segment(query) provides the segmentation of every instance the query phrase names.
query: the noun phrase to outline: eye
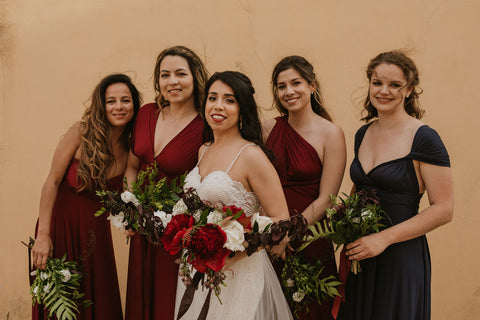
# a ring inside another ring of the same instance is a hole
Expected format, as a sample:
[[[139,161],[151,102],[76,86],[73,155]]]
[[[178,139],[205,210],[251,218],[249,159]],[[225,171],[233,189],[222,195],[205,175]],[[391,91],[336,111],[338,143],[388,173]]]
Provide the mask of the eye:
[[[110,104],[115,103],[115,100],[111,99],[108,99],[106,102],[106,104]]]
[[[297,86],[301,84],[301,82],[300,81],[296,81],[292,83],[294,84],[292,85]]]
[[[166,73],[162,73],[160,76],[160,78],[167,78],[169,75]]]
[[[231,98],[226,98],[225,101],[230,104],[234,104],[235,102],[235,100]]]
[[[283,85],[279,85],[277,86],[277,90],[281,90],[285,89],[285,85],[281,84]]]
[[[391,86],[394,88],[398,88],[397,89],[402,87],[402,84],[397,83],[393,83]]]
[[[129,99],[123,99],[122,102],[125,103],[129,103],[132,101]]]
[[[382,83],[379,81],[375,80],[370,83],[374,86],[380,86]]]
[[[188,75],[188,74],[184,72],[180,72],[179,74],[178,72],[178,76],[180,76],[184,77]]]
[[[212,101],[216,101],[216,97],[214,96],[210,96],[209,95],[208,100],[214,102]]]

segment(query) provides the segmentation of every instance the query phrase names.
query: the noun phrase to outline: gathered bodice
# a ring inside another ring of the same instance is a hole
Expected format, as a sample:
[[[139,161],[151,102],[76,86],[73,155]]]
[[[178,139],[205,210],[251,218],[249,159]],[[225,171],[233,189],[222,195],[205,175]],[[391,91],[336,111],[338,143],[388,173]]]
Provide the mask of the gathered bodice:
[[[232,180],[228,173],[223,171],[213,171],[202,179],[200,175],[198,165],[186,176],[184,188],[187,189],[193,187],[197,192],[200,198],[217,204],[226,205],[234,205],[243,209],[246,215],[250,216],[259,211],[260,204],[255,194],[246,190],[242,183]]]

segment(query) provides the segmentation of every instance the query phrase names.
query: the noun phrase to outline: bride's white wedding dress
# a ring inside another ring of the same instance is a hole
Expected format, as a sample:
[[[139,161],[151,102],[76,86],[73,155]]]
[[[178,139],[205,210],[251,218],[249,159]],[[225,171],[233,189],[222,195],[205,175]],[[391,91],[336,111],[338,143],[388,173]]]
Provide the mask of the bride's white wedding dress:
[[[231,267],[232,271],[226,271],[226,288],[222,286],[220,297],[222,305],[216,296],[212,293],[207,319],[236,320],[274,320],[293,319],[279,282],[265,250],[261,250],[248,257],[243,258]],[[202,179],[199,173],[198,164],[187,176],[185,180],[185,188],[194,187],[201,199],[225,205],[234,205],[242,208],[247,216],[251,216],[260,210],[260,203],[253,192],[248,192],[240,182],[232,180],[228,174],[231,168],[244,148],[252,144],[246,144],[239,152],[226,172],[220,171],[214,171]],[[199,289],[195,293],[194,299],[187,313],[180,320],[189,319],[196,320],[204,303],[208,292],[199,285]],[[178,313],[179,305],[186,288],[180,278],[177,285],[176,306],[176,313]],[[200,162],[207,148],[201,156],[199,162]]]

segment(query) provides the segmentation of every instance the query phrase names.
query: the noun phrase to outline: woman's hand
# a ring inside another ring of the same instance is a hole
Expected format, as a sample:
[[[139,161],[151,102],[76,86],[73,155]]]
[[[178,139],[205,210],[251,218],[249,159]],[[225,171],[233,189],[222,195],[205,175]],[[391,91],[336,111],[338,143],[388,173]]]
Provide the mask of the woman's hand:
[[[287,259],[286,258],[286,249],[293,250],[289,243],[290,240],[288,236],[285,236],[283,240],[277,245],[270,248],[269,250],[270,254],[274,257],[279,257],[283,260]]]
[[[346,254],[350,260],[358,260],[358,261],[376,256],[383,252],[389,245],[388,241],[383,236],[381,232],[379,233],[374,233],[370,235],[360,238],[346,246]]]
[[[132,229],[128,229],[124,230],[124,232],[125,236],[129,237],[133,237],[135,235],[135,231]]]
[[[46,267],[47,258],[52,256],[53,250],[53,246],[52,241],[50,235],[38,235],[35,241],[34,245],[32,249],[33,262],[36,268],[44,270]]]

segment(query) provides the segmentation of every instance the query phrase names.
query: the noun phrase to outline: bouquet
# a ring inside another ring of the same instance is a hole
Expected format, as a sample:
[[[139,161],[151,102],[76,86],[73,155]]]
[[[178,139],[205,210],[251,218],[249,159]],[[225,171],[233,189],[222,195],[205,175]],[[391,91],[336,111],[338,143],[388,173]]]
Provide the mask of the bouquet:
[[[132,183],[131,189],[120,194],[115,191],[105,191],[103,190],[95,192],[104,206],[94,214],[98,217],[108,210],[109,214],[108,220],[116,227],[121,230],[126,229],[131,229],[137,231],[148,239],[153,245],[159,245],[161,236],[167,223],[169,222],[169,218],[166,212],[172,212],[174,204],[178,201],[183,190],[182,188],[185,175],[179,177],[174,179],[168,184],[166,178],[158,179],[158,170],[156,163],[152,166],[139,172],[137,176],[136,182]]]
[[[82,300],[84,294],[80,292],[80,282],[83,276],[78,270],[78,264],[73,261],[66,261],[66,254],[60,259],[56,258],[54,259],[48,257],[45,270],[36,269],[29,274],[35,277],[31,285],[30,292],[32,296],[32,304],[44,305],[44,309],[48,310],[48,318],[55,317],[60,320],[75,320],[76,316],[79,312],[79,303],[89,306],[92,302]],[[35,240],[30,238],[29,244],[24,244],[31,248]]]
[[[379,200],[374,192],[364,189],[347,197],[345,193],[346,198],[331,196],[331,200],[333,207],[326,209],[328,219],[323,221],[323,225],[319,222],[309,228],[314,234],[306,237],[306,242],[301,248],[305,247],[310,243],[320,238],[325,238],[329,239],[339,247],[355,241],[360,238],[379,231],[385,224],[387,217],[385,212],[381,209]],[[358,261],[354,260],[351,266],[351,271],[355,274],[361,271],[360,265]]]
[[[324,267],[319,259],[314,262],[310,262],[306,260],[301,252],[297,252],[294,254],[289,254],[286,259],[281,276],[281,284],[286,298],[295,317],[298,318],[303,311],[309,313],[309,304],[315,302],[320,303],[328,297],[334,298],[339,294],[337,288],[341,284],[333,274],[324,278],[320,277]]]
[[[194,292],[200,284],[209,291],[204,307],[207,313],[210,296],[213,291],[221,303],[220,294],[225,278],[223,271],[226,258],[238,252],[244,252],[248,255],[255,253],[259,247],[276,245],[290,232],[297,230],[306,230],[306,221],[302,216],[297,216],[292,219],[275,223],[268,217],[262,216],[256,213],[251,217],[247,217],[242,209],[235,206],[220,206],[201,199],[192,187],[184,192],[181,199],[173,208],[172,217],[166,227],[161,240],[164,247],[173,256],[181,251],[179,275],[187,287],[181,302],[178,317],[180,318],[188,309],[191,303]],[[191,272],[196,271],[193,277]]]

